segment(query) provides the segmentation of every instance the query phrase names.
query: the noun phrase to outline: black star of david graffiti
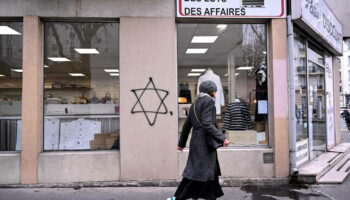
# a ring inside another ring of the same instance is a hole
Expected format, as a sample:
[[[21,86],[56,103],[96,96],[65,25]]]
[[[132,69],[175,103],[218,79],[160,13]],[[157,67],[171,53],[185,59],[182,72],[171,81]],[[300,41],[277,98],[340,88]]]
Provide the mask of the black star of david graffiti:
[[[137,101],[135,105],[133,107],[131,113],[144,113],[145,116],[150,126],[153,126],[155,124],[158,114],[167,114],[168,112],[168,110],[164,102],[165,98],[168,96],[169,92],[165,90],[156,88],[152,78],[150,77],[148,82],[145,88],[141,89],[133,89],[131,90],[134,94],[137,99]],[[156,95],[159,97],[160,101],[160,103],[157,109],[158,110],[145,110],[143,105],[141,101],[141,99],[144,94],[147,90],[154,90]],[[153,120],[150,119],[149,113],[154,113],[155,115]],[[141,110],[137,110],[135,109],[138,104],[141,108]],[[164,112],[160,112],[160,110],[162,107],[166,110]],[[140,95],[137,94],[137,91],[142,91]],[[163,97],[159,94],[161,93],[165,94]]]

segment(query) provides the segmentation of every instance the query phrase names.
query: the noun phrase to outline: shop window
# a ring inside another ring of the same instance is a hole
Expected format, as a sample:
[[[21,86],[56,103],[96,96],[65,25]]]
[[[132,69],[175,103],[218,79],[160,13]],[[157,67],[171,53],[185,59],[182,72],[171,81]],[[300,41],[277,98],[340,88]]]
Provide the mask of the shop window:
[[[21,150],[21,128],[22,120],[21,122],[22,88],[22,43],[23,37],[22,32],[23,26],[22,22],[0,22],[0,151],[12,151]]]
[[[92,23],[64,22],[44,22],[44,87],[44,150],[86,150],[109,149],[119,149],[119,47],[119,27],[118,23],[108,22],[100,23],[96,22]],[[100,42],[94,43],[95,39]]]
[[[178,24],[177,28],[178,32],[178,72],[179,116],[179,133],[181,131],[184,121],[187,116],[189,107],[196,99],[198,92],[198,87],[201,82],[209,79],[214,80],[218,88],[216,103],[216,108],[217,112],[216,121],[219,128],[225,133],[227,138],[232,142],[231,146],[245,146],[268,145],[268,94],[267,87],[268,79],[266,59],[267,54],[266,43],[266,24]]]

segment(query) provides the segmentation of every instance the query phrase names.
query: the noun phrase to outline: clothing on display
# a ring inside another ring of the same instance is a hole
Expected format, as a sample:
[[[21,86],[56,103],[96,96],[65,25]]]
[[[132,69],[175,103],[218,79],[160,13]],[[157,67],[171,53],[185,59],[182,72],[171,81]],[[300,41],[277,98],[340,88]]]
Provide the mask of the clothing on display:
[[[250,113],[247,104],[243,102],[235,102],[227,105],[226,111],[224,116],[224,120],[223,129],[226,130],[243,130],[252,129],[252,123]]]
[[[262,100],[266,100],[266,102],[268,97],[267,88],[267,69],[265,65],[262,65],[257,69],[256,74],[256,98],[257,102]],[[255,115],[255,122],[267,121],[267,114],[259,114],[259,112],[256,112]],[[256,104],[256,111],[260,110],[259,109],[259,104]]]
[[[187,103],[191,103],[191,92],[189,88],[189,84],[187,83],[180,83],[179,87],[180,89],[179,93],[179,97],[183,97],[187,99]]]
[[[221,80],[219,76],[214,73],[211,69],[207,69],[204,75],[200,76],[198,80],[197,89],[197,95],[199,92],[199,85],[203,82],[209,80],[213,81],[216,84],[217,88],[216,99],[215,104],[216,110],[216,114],[219,115],[221,114],[221,106],[225,106],[224,95]]]

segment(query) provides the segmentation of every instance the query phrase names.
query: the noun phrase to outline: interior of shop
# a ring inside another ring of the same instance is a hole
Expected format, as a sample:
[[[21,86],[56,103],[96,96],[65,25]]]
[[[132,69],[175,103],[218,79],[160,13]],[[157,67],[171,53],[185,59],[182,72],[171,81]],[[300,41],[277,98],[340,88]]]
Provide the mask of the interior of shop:
[[[45,22],[44,27],[44,122],[44,150],[76,150],[99,149],[119,149],[119,80],[118,23],[103,23],[93,22],[89,23],[61,22]]]
[[[195,101],[199,86],[202,81],[211,80],[215,82],[218,88],[216,100],[217,119],[216,120],[218,127],[225,132],[227,138],[232,142],[231,146],[245,146],[268,145],[268,111],[267,71],[266,24],[178,24],[177,28],[178,40],[178,66],[179,122],[179,133],[181,132],[182,126],[187,115],[190,105]]]
[[[22,22],[0,22],[0,151],[13,151],[20,150],[20,135],[19,133],[21,128],[22,84],[22,32],[23,26]]]

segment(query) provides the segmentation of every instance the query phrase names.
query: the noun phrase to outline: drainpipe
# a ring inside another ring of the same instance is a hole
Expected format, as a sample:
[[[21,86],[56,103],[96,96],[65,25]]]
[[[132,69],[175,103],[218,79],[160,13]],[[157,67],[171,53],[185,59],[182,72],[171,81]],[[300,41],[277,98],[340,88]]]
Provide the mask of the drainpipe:
[[[288,55],[289,89],[289,131],[290,153],[290,175],[294,176],[298,174],[298,170],[296,166],[296,131],[295,98],[295,79],[294,58],[294,36],[293,25],[291,19],[291,15],[288,15],[287,19],[288,51]]]

